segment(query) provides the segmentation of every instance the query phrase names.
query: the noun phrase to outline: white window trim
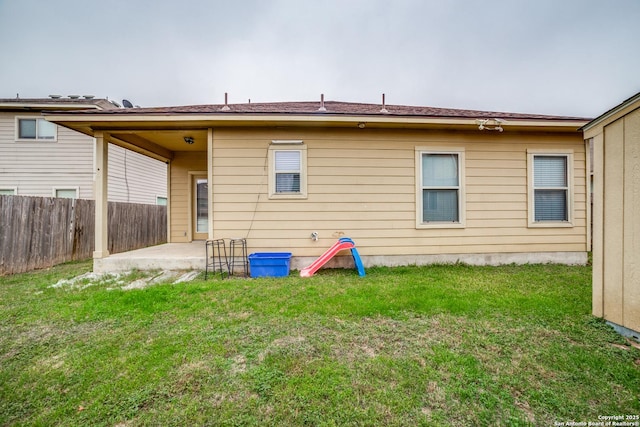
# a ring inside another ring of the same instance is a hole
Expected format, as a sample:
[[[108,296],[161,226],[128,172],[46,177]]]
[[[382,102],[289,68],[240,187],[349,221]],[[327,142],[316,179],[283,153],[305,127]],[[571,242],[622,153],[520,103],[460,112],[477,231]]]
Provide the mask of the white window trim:
[[[62,186],[60,187],[53,187],[52,190],[52,197],[56,198],[57,196],[57,191],[62,190],[74,190],[76,194],[75,200],[79,198],[79,194],[80,188],[78,187],[72,187]]]
[[[36,120],[41,119],[47,121],[41,116],[15,116],[15,132],[14,134],[16,142],[49,142],[53,143],[58,141],[58,126],[54,124],[55,132],[53,139],[39,138],[20,138],[19,127],[20,120]]]
[[[268,152],[268,160],[269,168],[268,185],[269,199],[307,199],[307,147],[300,141],[292,141],[288,143],[285,141],[279,141],[275,144],[270,144]],[[295,151],[300,152],[301,163],[300,166],[300,192],[292,193],[276,193],[275,152],[278,151]]]
[[[18,195],[18,187],[2,187],[1,186],[0,191],[4,191],[8,190],[13,191],[13,194],[11,195]]]
[[[527,149],[527,169],[528,191],[528,228],[569,228],[574,227],[574,154],[573,150],[561,149]],[[567,195],[568,199],[567,204],[567,221],[535,221],[535,204],[534,171],[534,156],[546,156],[565,156],[567,159],[567,184],[568,188]]]
[[[461,147],[441,147],[417,146],[415,150],[416,206],[416,229],[431,229],[436,228],[440,229],[447,228],[466,228],[466,216],[465,163],[465,149]],[[423,201],[422,180],[422,154],[454,154],[458,155],[458,167],[459,189],[458,208],[459,218],[459,222],[432,222],[426,223],[422,222]]]

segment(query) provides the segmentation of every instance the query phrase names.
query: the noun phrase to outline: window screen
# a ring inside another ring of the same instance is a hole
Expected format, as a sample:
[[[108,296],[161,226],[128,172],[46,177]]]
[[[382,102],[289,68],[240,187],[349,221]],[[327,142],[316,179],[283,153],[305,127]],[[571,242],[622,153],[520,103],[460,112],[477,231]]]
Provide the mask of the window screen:
[[[301,162],[301,155],[300,151],[275,151],[275,179],[276,193],[299,193],[301,189],[300,184]]]
[[[36,119],[19,119],[19,139],[35,139],[37,134],[36,133]]]
[[[422,158],[422,222],[459,222],[459,211],[459,161],[458,154],[452,153],[423,153]]]
[[[534,156],[534,221],[568,221],[568,173],[567,156],[548,156]]]
[[[38,119],[37,124],[38,129],[38,133],[37,138],[40,139],[55,139],[55,130],[56,132],[55,124],[47,121],[43,119]]]
[[[55,197],[62,198],[70,198],[74,199],[77,198],[77,190],[75,189],[56,189],[55,192]]]
[[[33,139],[38,140],[42,139],[49,140],[54,140],[56,137],[56,125],[41,118],[33,119],[18,119],[18,139]]]

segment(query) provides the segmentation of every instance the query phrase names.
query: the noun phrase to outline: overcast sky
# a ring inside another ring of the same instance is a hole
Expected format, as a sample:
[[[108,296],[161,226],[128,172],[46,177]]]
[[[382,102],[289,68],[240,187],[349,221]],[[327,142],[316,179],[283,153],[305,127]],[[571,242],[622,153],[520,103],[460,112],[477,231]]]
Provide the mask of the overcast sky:
[[[161,0],[0,0],[0,97],[45,97],[51,94],[89,94],[122,102],[123,97],[140,106],[222,103],[226,91],[230,102],[318,101],[322,92],[327,100],[378,103],[385,92],[388,104],[398,104],[595,117],[640,91],[640,0]]]

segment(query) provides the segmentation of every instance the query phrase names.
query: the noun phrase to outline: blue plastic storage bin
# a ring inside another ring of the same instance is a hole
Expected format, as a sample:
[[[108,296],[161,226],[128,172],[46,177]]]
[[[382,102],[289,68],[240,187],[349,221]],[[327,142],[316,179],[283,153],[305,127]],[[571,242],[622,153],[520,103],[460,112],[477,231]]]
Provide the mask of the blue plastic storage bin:
[[[292,253],[288,252],[262,252],[248,255],[249,262],[250,276],[253,277],[284,277],[289,275],[290,263]]]

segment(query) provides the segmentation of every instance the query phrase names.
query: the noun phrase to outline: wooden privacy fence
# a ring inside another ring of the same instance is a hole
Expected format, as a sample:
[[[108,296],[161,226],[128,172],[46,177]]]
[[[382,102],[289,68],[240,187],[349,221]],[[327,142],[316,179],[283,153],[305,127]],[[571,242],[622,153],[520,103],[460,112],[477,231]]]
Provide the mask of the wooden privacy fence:
[[[110,253],[117,253],[167,242],[167,211],[166,206],[160,206],[144,204],[137,204],[114,202],[108,202],[108,225],[109,235],[108,248]]]
[[[0,196],[0,275],[18,273],[51,266],[65,262],[90,258],[94,249],[95,211],[95,202],[90,200],[17,196]],[[108,202],[109,241],[108,246],[111,254],[167,242],[167,213],[166,206]]]

